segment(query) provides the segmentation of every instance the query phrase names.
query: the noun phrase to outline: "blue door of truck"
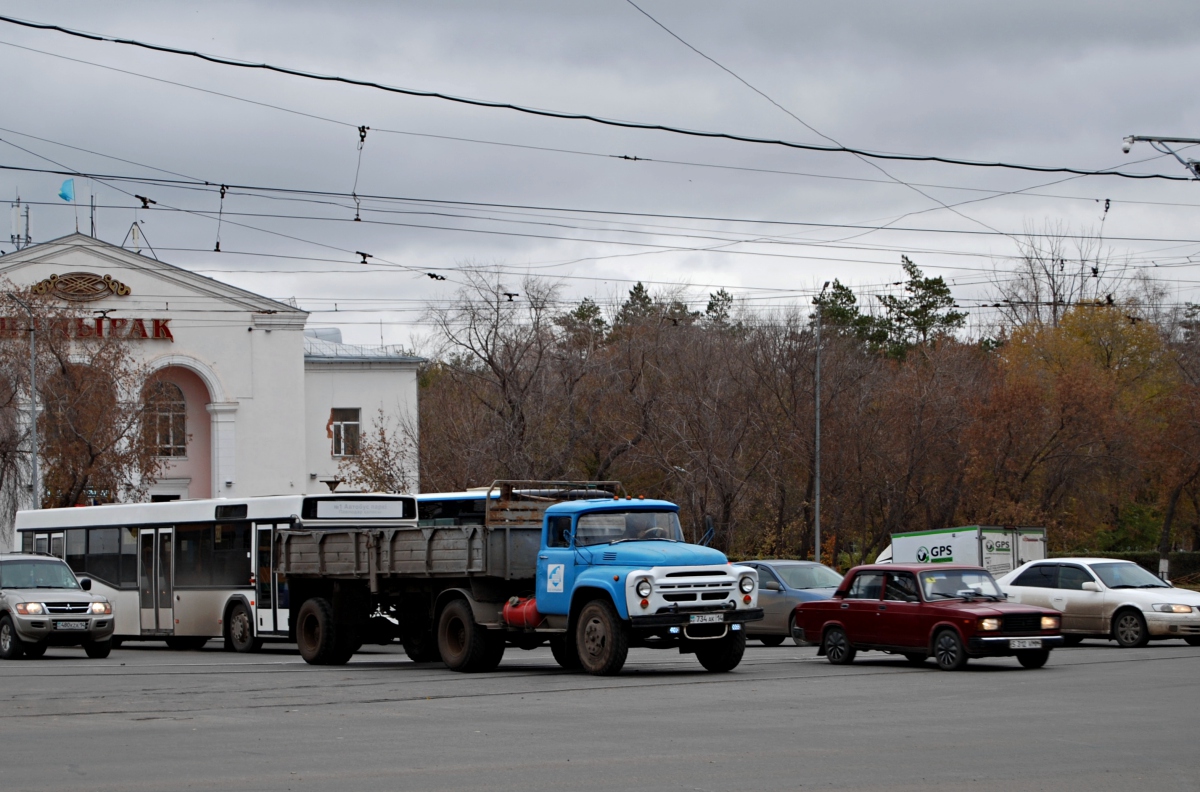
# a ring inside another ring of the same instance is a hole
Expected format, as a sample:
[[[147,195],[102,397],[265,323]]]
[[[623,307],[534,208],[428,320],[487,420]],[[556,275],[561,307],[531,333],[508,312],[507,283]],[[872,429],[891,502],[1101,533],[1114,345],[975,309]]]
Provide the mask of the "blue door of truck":
[[[536,580],[536,598],[538,611],[544,614],[565,615],[569,613],[574,576],[574,563],[575,551],[571,545],[571,518],[567,516],[549,517],[546,536],[538,557]]]

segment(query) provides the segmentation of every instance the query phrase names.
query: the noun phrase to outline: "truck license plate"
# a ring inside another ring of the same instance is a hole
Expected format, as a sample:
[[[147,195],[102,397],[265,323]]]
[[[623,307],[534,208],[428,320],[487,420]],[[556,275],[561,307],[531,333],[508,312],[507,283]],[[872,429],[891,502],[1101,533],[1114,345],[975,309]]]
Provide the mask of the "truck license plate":
[[[55,629],[62,630],[86,630],[88,626],[87,621],[55,621]]]
[[[1038,649],[1042,648],[1042,639],[1011,639],[1009,642],[1009,648],[1014,649]]]
[[[695,624],[718,623],[723,623],[724,619],[724,614],[715,613],[713,614],[694,614],[690,616],[690,623]]]

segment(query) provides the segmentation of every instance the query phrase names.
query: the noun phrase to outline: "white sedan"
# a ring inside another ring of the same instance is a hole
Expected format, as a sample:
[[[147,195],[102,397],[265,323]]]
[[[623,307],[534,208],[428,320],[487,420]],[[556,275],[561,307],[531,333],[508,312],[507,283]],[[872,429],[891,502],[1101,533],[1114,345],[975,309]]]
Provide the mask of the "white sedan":
[[[1116,640],[1121,647],[1145,646],[1150,640],[1182,638],[1190,645],[1200,646],[1200,592],[1174,587],[1133,562],[1099,558],[1057,558],[1027,563],[999,578],[997,582],[1012,601],[1059,610],[1063,614],[1061,630],[1069,646],[1090,637]]]

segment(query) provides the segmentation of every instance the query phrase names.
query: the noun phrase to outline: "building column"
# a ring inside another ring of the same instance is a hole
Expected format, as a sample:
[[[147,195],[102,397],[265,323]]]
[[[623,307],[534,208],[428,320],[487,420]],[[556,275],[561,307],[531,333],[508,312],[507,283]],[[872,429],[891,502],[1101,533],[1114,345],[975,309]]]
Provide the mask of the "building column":
[[[233,484],[236,480],[235,474],[236,452],[236,411],[238,406],[236,402],[213,403],[205,405],[211,416],[211,443],[212,497],[219,497],[232,494]]]

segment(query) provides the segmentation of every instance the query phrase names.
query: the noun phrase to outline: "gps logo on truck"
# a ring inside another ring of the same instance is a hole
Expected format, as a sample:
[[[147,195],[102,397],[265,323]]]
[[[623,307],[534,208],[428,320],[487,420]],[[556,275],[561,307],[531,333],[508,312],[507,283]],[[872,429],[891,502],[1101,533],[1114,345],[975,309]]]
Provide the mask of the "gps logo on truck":
[[[1011,543],[1005,539],[998,540],[988,540],[985,544],[985,549],[989,552],[1011,552]]]
[[[919,563],[945,563],[953,561],[953,548],[949,545],[939,545],[928,548],[923,546],[917,549],[916,558]]]

